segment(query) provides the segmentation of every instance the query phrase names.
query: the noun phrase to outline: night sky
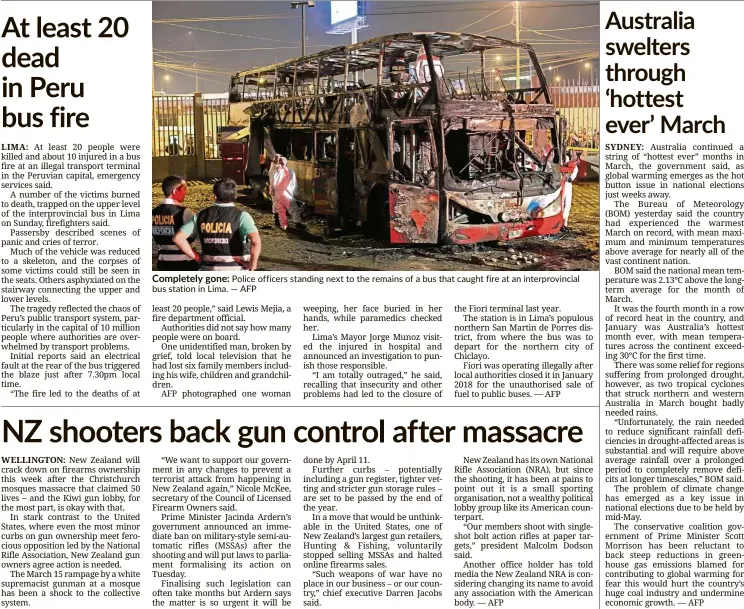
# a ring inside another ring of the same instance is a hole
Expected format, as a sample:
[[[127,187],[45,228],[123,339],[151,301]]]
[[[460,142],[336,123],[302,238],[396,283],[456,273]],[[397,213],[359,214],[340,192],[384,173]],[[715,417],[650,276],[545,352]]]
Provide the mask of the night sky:
[[[177,24],[153,23],[153,37],[156,89],[170,93],[193,93],[195,86],[194,69],[199,69],[199,90],[208,93],[227,92],[230,74],[300,56],[300,10],[291,9],[289,1],[249,1],[169,1],[153,2],[153,21],[196,18],[243,17],[272,16],[268,18],[182,22]],[[587,27],[599,24],[599,2],[553,1],[520,2],[522,27],[543,32],[538,34],[527,29],[522,30],[522,40],[533,44],[544,67],[551,65],[564,80],[576,78],[589,60],[596,79],[600,27]],[[499,28],[485,34],[514,40],[515,27],[509,23],[514,19],[514,3],[462,1],[458,0],[395,2],[369,0],[367,4],[368,27],[358,32],[359,41],[392,33],[436,31],[466,31],[473,34]],[[330,35],[325,33],[330,27],[330,3],[319,1],[314,8],[306,9],[306,42],[308,55],[329,47],[350,43],[350,34]],[[582,54],[593,54],[594,58],[575,59]],[[561,65],[573,61],[573,65]]]

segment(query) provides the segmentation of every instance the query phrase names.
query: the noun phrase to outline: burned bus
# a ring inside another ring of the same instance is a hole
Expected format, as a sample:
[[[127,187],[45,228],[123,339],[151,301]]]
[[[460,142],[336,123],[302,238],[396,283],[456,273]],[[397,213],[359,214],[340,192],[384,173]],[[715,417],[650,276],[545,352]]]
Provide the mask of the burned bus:
[[[567,158],[565,122],[553,107],[546,79],[532,48],[526,44],[473,34],[435,32],[390,35],[235,74],[230,86],[229,126],[240,128],[232,137],[249,137],[246,179],[257,180],[265,170],[258,159],[283,155],[297,176],[299,200],[327,219],[327,226],[351,230],[361,227],[396,244],[463,244],[557,234],[564,225],[571,203],[571,183],[577,164]],[[529,82],[504,77],[506,65],[499,59],[510,51]]]

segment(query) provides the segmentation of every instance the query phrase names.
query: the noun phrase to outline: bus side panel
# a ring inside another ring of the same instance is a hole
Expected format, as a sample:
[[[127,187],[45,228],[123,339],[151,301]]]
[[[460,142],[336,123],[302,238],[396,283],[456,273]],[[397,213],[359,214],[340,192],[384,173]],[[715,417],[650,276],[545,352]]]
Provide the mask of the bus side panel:
[[[390,242],[397,244],[420,243],[436,244],[438,240],[439,212],[439,196],[436,190],[409,184],[394,183],[389,187],[390,235]]]
[[[251,125],[251,113],[246,112],[252,103],[248,102],[234,102],[229,104],[228,109],[228,126],[237,127],[243,127]]]
[[[294,159],[290,159],[287,164],[295,173],[298,185],[298,197],[300,201],[313,205],[313,191],[314,163],[311,161],[299,161]]]
[[[335,166],[328,167],[319,165],[317,174],[313,179],[313,194],[315,209],[315,213],[322,215],[335,215],[337,212],[337,206]]]

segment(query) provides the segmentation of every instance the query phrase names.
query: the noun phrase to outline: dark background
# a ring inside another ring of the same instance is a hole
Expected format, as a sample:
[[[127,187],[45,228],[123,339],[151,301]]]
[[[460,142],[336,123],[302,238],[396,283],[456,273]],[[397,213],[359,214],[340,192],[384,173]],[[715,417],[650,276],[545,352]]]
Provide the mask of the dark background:
[[[227,92],[230,74],[300,56],[300,9],[291,9],[289,0],[248,2],[244,1],[163,1],[153,2],[154,89],[169,93],[194,93],[197,74],[200,91],[207,93]],[[596,81],[600,27],[595,27],[599,22],[599,2],[539,2],[520,2],[522,28],[520,40],[533,44],[547,74],[568,79],[586,78],[590,65]],[[456,0],[421,2],[391,2],[370,0],[367,4],[367,27],[358,32],[358,41],[399,32],[462,31],[515,39],[514,2],[480,2]],[[330,27],[330,3],[319,1],[314,8],[306,8],[306,52],[310,54],[331,47],[350,43],[351,34],[331,35],[325,33]],[[157,23],[163,20],[195,19],[200,20],[174,23]],[[240,19],[219,20],[221,17],[244,17]]]

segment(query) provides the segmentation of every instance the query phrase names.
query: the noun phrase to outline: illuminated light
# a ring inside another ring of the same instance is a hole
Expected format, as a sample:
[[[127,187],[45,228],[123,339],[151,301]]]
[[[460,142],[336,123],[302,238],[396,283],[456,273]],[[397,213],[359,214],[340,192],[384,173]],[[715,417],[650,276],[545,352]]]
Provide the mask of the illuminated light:
[[[170,77],[167,73],[163,78],[165,81],[169,81],[170,79]]]
[[[426,201],[432,203],[438,202],[439,198],[439,194],[431,193],[426,196]]]
[[[588,62],[584,64],[584,67],[588,68],[591,67],[591,64]]]

